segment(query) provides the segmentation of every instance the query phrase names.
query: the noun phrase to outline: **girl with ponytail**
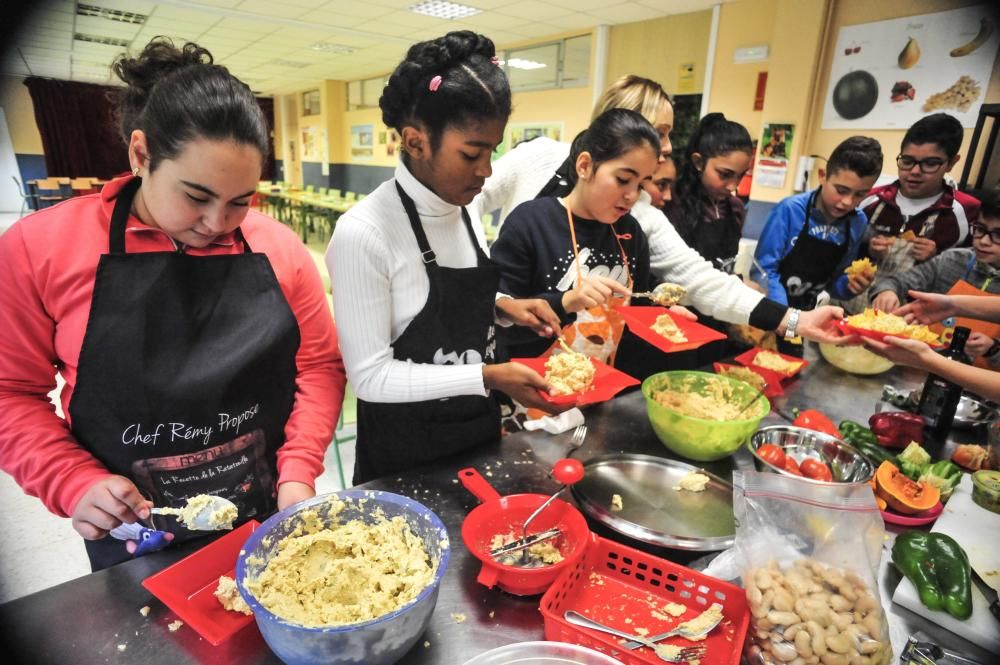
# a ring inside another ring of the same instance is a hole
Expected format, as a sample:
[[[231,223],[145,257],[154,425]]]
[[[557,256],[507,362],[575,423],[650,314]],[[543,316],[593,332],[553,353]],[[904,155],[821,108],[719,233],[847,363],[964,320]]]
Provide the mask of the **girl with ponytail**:
[[[117,115],[133,173],[107,183],[100,194],[75,198],[22,219],[0,238],[0,317],[6,329],[0,343],[0,461],[26,492],[38,496],[53,513],[68,517],[85,541],[94,571],[160,546],[201,536],[173,517],[157,517],[150,530],[139,525],[153,506],[182,509],[189,498],[208,493],[235,503],[238,524],[311,497],[337,420],[346,380],[322,283],[308,252],[292,230],[249,207],[270,145],[264,117],[251,91],[195,43],[178,47],[166,38],[155,38],[138,56],[118,58],[113,70],[124,82]],[[48,398],[57,370],[66,381],[60,399],[66,418],[55,415]]]
[[[746,214],[743,202],[734,195],[739,183],[750,166],[753,152],[752,140],[746,128],[740,124],[726,119],[722,113],[711,113],[702,118],[681,159],[673,199],[663,210],[684,241],[717,268],[726,272],[732,272]]]

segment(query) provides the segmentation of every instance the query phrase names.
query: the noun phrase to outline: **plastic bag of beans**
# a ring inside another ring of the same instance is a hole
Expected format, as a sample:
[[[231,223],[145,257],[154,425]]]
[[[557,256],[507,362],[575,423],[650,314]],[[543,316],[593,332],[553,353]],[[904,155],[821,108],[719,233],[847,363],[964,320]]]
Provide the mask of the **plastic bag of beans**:
[[[862,483],[820,483],[764,472],[748,471],[734,474],[734,510],[737,524],[736,547],[751,616],[745,655],[749,665],[888,665],[893,658],[886,617],[879,600],[877,580],[885,528],[869,485]]]

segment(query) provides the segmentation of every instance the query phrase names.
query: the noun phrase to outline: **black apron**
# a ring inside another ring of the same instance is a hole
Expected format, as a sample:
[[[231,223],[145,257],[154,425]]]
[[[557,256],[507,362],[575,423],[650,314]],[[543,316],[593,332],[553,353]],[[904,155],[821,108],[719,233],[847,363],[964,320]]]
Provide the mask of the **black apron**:
[[[419,247],[429,281],[429,291],[425,306],[392,344],[394,359],[413,363],[446,365],[494,362],[495,352],[494,324],[495,299],[499,283],[499,271],[481,249],[473,231],[468,213],[462,208],[463,221],[478,258],[476,267],[459,269],[440,267],[429,245],[413,202],[397,182],[396,187]],[[443,399],[406,403],[374,403],[358,399],[358,432],[354,484],[393,474],[484,444],[499,441],[501,432],[498,404],[492,396],[463,395]]]
[[[125,253],[125,229],[132,201],[141,181],[135,178],[120,190],[109,227],[109,253],[100,257],[88,323],[80,355],[77,381],[68,410],[74,438],[113,473],[130,478],[146,498],[163,507],[183,507],[185,499],[199,494],[221,495],[237,504],[240,523],[274,511],[276,494],[276,456],[294,400],[299,328],[266,256],[254,253],[237,230],[245,248],[242,254],[193,257],[182,252]],[[95,571],[130,558],[124,542],[109,536],[85,544]],[[155,517],[154,527],[175,533],[175,544],[205,534],[184,529],[173,517]]]
[[[789,306],[801,309],[813,309],[819,294],[831,280],[837,267],[842,260],[850,244],[850,223],[846,225],[846,238],[843,244],[839,245],[816,238],[809,234],[809,218],[819,189],[810,196],[806,207],[804,225],[791,251],[782,259],[779,269],[781,282],[786,290]]]

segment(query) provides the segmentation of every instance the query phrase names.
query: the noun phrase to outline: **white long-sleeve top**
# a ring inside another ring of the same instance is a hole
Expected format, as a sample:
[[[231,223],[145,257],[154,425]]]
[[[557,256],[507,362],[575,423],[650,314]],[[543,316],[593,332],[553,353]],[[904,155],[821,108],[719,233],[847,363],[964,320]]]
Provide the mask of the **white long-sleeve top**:
[[[762,294],[748,287],[736,276],[720,272],[685,243],[661,211],[652,206],[646,193],[642,192],[631,212],[648,237],[652,272],[662,280],[683,285],[688,293],[685,304],[690,303],[706,315],[732,323],[747,324],[751,314],[763,298]],[[523,202],[533,199],[569,155],[570,144],[540,137],[521,144],[492,164],[493,173],[486,181],[483,191],[473,203],[479,214],[501,209],[501,223],[512,210]]]
[[[463,223],[460,207],[448,204],[419,182],[402,163],[397,165],[394,179],[385,182],[339,219],[325,257],[332,283],[335,316],[342,355],[349,380],[359,398],[372,402],[405,403],[463,395],[486,396],[482,363],[465,365],[436,365],[394,359],[392,345],[426,304],[429,292],[429,281],[418,244],[395,186],[397,181],[412,199],[439,266],[453,268],[475,267],[478,257]],[[477,207],[469,206],[472,226],[481,247],[487,251]]]

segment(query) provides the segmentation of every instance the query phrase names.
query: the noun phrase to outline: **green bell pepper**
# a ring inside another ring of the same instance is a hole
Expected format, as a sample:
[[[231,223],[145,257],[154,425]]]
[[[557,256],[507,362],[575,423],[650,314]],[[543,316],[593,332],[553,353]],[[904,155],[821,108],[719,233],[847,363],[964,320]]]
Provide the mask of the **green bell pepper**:
[[[866,457],[876,469],[883,461],[895,461],[895,456],[892,451],[879,445],[876,435],[866,426],[851,420],[843,420],[838,428],[844,441],[854,447]]]
[[[929,609],[946,612],[962,621],[972,615],[972,598],[970,565],[966,553],[956,541],[945,534],[911,531],[897,536],[892,549],[892,562],[916,586],[921,602]]]

